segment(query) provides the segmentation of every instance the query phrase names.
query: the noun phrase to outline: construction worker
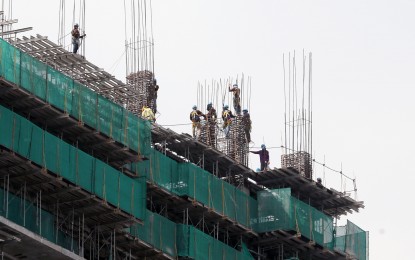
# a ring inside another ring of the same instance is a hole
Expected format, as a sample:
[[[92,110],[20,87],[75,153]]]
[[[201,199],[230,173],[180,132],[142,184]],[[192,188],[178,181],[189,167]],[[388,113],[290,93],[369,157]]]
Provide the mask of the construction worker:
[[[154,114],[151,108],[150,108],[145,105],[144,105],[142,109],[142,118],[143,118],[151,122],[152,123],[156,121],[155,115]]]
[[[209,102],[207,106],[207,109],[208,113],[206,115],[207,120],[210,122],[216,122],[217,118],[217,115],[216,110],[213,106],[211,102]]]
[[[196,105],[195,105],[191,108],[193,109],[191,113],[190,114],[190,119],[192,122],[192,134],[194,139],[198,140],[201,130],[201,121],[200,117],[204,117],[206,120],[206,116],[199,110],[198,110]]]
[[[232,122],[232,118],[234,118],[235,117],[229,109],[229,107],[228,105],[224,105],[222,115],[223,123],[223,127],[226,138],[229,138],[230,127]]]
[[[80,45],[80,40],[78,39],[82,39],[87,34],[81,35],[80,34],[79,28],[78,24],[75,24],[73,30],[71,32],[72,37],[73,53],[75,53],[76,54],[78,50]]]
[[[153,105],[153,113],[156,113],[157,111],[157,98],[159,87],[158,83],[157,85],[157,80],[154,78],[152,83],[154,87],[154,97],[152,101]]]
[[[206,116],[208,124],[208,130],[207,139],[206,143],[211,146],[214,146],[215,142],[215,135],[217,116],[216,109],[213,107],[212,102],[209,102],[207,106],[207,112]]]
[[[260,170],[263,171],[267,170],[268,169],[269,161],[269,153],[266,149],[265,143],[261,145],[261,150],[257,151],[250,151],[250,152],[255,154],[259,154],[260,158],[260,162],[261,166]]]
[[[251,142],[250,134],[252,127],[252,122],[250,118],[250,114],[249,114],[247,109],[243,109],[243,115],[242,120],[241,122],[244,128],[245,135],[246,139],[246,142],[249,143]]]
[[[229,92],[233,92],[233,106],[237,115],[240,115],[241,113],[240,96],[240,89],[239,89],[237,84],[233,84],[232,89],[230,85],[229,86]]]

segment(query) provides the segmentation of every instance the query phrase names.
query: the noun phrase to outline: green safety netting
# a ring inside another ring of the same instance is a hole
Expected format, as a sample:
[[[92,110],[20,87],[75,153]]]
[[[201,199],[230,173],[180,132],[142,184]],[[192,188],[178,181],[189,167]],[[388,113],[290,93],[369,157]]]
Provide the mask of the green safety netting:
[[[350,221],[348,219],[346,226],[341,226],[336,228],[335,247],[336,249],[344,252],[355,257],[359,260],[364,260],[368,259],[368,232],[366,232]]]
[[[178,237],[177,250],[179,256],[186,257],[194,259],[203,260],[216,260],[220,259],[233,260],[243,260],[254,259],[251,255],[246,247],[242,246],[242,251],[240,251],[227,245],[216,239],[197,229],[192,226],[177,224],[177,233]]]
[[[0,106],[0,144],[41,166],[94,194],[126,212],[131,214],[138,218],[143,219],[146,206],[146,182],[145,178],[139,178],[133,179],[116,170],[103,162],[66,143],[60,139],[44,131],[29,121],[4,107]]]
[[[19,86],[57,108],[69,114],[78,120],[99,131],[130,148],[146,156],[150,148],[151,134],[151,127],[149,122],[138,117],[125,109],[121,106],[110,101],[83,85],[76,82],[71,78],[57,71],[27,54],[18,50],[0,38],[0,76],[9,81]]]
[[[0,188],[0,215],[21,226],[22,226],[46,239],[79,255],[78,245],[78,241],[74,241],[70,236],[57,229],[54,215],[46,211],[41,209],[35,204],[20,197],[14,195]]]
[[[258,221],[254,228],[258,232],[264,232],[276,230],[293,230],[315,242],[330,249],[333,249],[333,219],[307,204],[291,196],[291,190],[288,188],[284,189],[278,189],[261,191],[257,193],[258,205]]]
[[[241,224],[247,227],[251,227],[256,220],[257,205],[257,201],[236,187],[218,178],[210,173],[191,163],[179,163],[155,150],[151,150],[148,161],[136,163],[132,164],[130,169],[142,176],[146,176],[149,180],[155,183],[159,186],[178,195],[186,195],[211,208],[220,214],[227,216]]]
[[[208,235],[192,226],[177,224],[160,215],[147,210],[143,225],[137,224],[126,229],[130,234],[162,251],[162,252],[174,257],[178,256],[187,257],[195,259],[208,260],[215,259],[225,259],[244,260],[253,259],[248,249],[243,243],[241,252]]]
[[[175,257],[177,256],[176,237],[176,224],[168,219],[157,214],[147,210],[143,225],[137,224],[126,229],[130,233],[134,236],[147,243],[151,245],[165,253],[171,256]]]

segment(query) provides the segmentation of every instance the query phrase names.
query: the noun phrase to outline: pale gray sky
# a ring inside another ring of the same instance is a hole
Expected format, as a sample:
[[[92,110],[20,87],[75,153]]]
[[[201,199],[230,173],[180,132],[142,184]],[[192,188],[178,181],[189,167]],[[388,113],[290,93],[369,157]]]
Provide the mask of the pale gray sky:
[[[409,259],[410,243],[415,229],[407,216],[412,212],[413,198],[411,191],[415,182],[414,171],[410,166],[415,152],[414,140],[415,122],[412,114],[415,110],[414,70],[415,66],[415,1],[396,0],[306,1],[247,0],[229,1],[170,0],[166,1],[153,1],[153,23],[155,43],[155,71],[160,88],[158,102],[159,115],[158,122],[163,125],[188,123],[188,115],[196,101],[197,82],[245,74],[252,77],[251,115],[253,122],[253,139],[258,147],[264,139],[268,147],[281,145],[281,135],[284,130],[284,108],[282,54],[295,51],[299,54],[304,50],[313,53],[313,152],[316,159],[336,169],[342,168],[345,173],[357,179],[358,199],[365,201],[366,209],[346,217],[362,228],[370,232],[370,260]],[[92,0],[86,2],[86,55],[88,59],[123,80],[124,76],[124,32],[123,1]],[[15,0],[13,4],[13,16],[19,19],[19,27],[34,26],[33,34],[47,35],[52,40],[57,41],[59,0]],[[341,181],[338,175],[326,170],[327,186],[339,189]],[[280,149],[271,149],[271,166],[279,167]],[[190,126],[170,127],[177,132],[190,132]],[[252,156],[251,168],[258,168],[259,159]],[[316,168],[316,176],[323,176],[322,169]],[[73,17],[69,9],[67,16]],[[114,64],[120,64],[114,71]],[[352,188],[349,182],[346,189]],[[72,27],[68,24],[68,33]]]

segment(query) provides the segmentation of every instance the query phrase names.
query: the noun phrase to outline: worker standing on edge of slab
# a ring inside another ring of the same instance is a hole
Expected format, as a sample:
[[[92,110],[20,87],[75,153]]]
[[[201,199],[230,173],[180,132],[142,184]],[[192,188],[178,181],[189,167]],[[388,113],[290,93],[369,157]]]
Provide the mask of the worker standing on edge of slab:
[[[252,128],[252,122],[250,118],[250,114],[248,113],[248,109],[243,109],[243,115],[242,120],[241,122],[244,128],[245,135],[246,139],[246,142],[249,144],[251,141],[250,133]]]
[[[261,150],[257,151],[250,151],[250,152],[255,154],[259,154],[260,157],[261,169],[259,170],[263,171],[268,170],[269,160],[269,153],[266,149],[265,143],[261,145]]]
[[[235,111],[235,112],[237,115],[241,115],[240,95],[240,89],[239,89],[237,84],[233,84],[233,85],[232,89],[230,85],[229,86],[229,92],[233,92],[233,104]]]
[[[192,135],[197,141],[199,137],[201,130],[201,121],[200,117],[204,117],[206,120],[206,116],[199,110],[197,110],[197,106],[195,105],[191,108],[193,108],[192,112],[190,114],[190,119],[192,122]]]
[[[232,117],[233,119],[235,117],[229,109],[229,107],[228,105],[224,105],[222,114],[223,124],[223,128],[226,138],[229,138],[229,134],[232,121]]]
[[[76,54],[78,50],[80,45],[80,40],[78,39],[82,39],[87,34],[81,35],[80,34],[79,28],[78,24],[75,24],[73,30],[71,32],[72,37],[73,53]]]

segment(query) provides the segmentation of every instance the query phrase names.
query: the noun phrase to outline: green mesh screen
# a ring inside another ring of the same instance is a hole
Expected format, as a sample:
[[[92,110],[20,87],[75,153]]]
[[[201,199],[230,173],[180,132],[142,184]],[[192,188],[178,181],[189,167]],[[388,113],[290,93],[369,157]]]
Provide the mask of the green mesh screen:
[[[278,189],[258,192],[258,221],[255,230],[259,232],[264,232],[281,229],[282,230],[293,230],[315,242],[330,249],[333,249],[333,222],[332,218],[303,202],[291,196],[291,192],[289,188],[285,189]]]
[[[145,178],[139,178],[133,179],[116,170],[103,162],[85,153],[43,130],[24,118],[1,106],[0,107],[0,145],[4,146],[39,165],[74,183],[106,200],[113,205],[141,219],[144,217],[144,213],[146,196],[146,182]]]
[[[355,257],[359,260],[364,260],[368,259],[368,242],[367,244],[368,233],[360,228],[356,225],[348,220],[346,226],[338,227],[336,229],[335,248]]]
[[[20,197],[14,195],[0,188],[0,215],[25,228],[37,234],[51,242],[63,247],[79,255],[78,245],[78,241],[74,241],[70,236],[61,231],[56,229],[55,219],[53,214],[43,210],[39,210],[35,204]],[[6,202],[6,197],[8,198],[8,202]]]
[[[228,217],[247,227],[251,227],[251,223],[256,222],[257,201],[245,193],[234,186],[214,176],[210,173],[191,163],[178,163],[170,158],[153,149],[149,154],[149,160],[130,165],[130,169],[138,173],[139,176],[145,176],[152,182],[163,188],[180,196],[186,195],[205,205],[219,213]]]
[[[150,147],[151,136],[150,123],[139,118],[122,107],[104,98],[85,86],[78,83],[67,76],[55,70],[25,53],[21,52],[0,38],[0,76],[13,83],[21,87],[55,107],[69,114],[80,121],[112,138],[130,148],[144,155],[148,154]]]
[[[178,224],[177,227],[178,241],[177,248],[179,256],[186,257],[194,259],[209,260],[227,259],[236,260],[244,260],[253,259],[249,252],[247,248],[242,247],[242,251],[237,250],[208,235],[197,229],[192,226]]]
[[[147,210],[143,225],[137,224],[127,229],[132,235],[149,244],[169,255],[175,257],[177,256],[176,235],[176,224],[168,219],[157,214]]]

